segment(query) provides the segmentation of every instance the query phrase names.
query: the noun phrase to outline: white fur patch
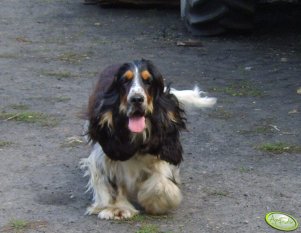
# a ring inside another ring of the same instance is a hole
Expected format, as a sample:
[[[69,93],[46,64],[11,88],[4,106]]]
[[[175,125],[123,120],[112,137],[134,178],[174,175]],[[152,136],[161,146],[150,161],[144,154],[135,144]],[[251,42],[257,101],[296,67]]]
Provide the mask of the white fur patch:
[[[114,161],[108,158],[104,153],[100,145],[96,143],[89,157],[81,160],[80,164],[82,169],[86,170],[85,175],[90,177],[88,185],[88,190],[93,190],[93,204],[87,210],[87,214],[97,214],[100,219],[120,219],[131,218],[139,212],[129,201],[131,199],[139,203],[148,213],[157,214],[163,214],[176,207],[180,204],[182,197],[180,190],[178,186],[180,182],[179,175],[179,167],[170,164],[152,155],[137,155],[126,161]],[[113,181],[116,187],[113,189],[111,183]]]
[[[141,79],[139,74],[139,70],[137,66],[135,65],[134,64],[135,68],[134,73],[134,78],[131,86],[129,92],[127,99],[128,102],[130,102],[131,97],[137,94],[138,94],[144,97],[144,101],[146,101],[147,97],[145,92],[141,84]]]
[[[177,90],[173,88],[170,89],[170,92],[175,95],[181,104],[183,104],[185,108],[209,108],[214,106],[217,100],[217,98],[211,97],[206,97],[208,96],[203,97],[200,95],[205,93],[201,91],[200,90],[198,86],[195,86],[193,90]]]

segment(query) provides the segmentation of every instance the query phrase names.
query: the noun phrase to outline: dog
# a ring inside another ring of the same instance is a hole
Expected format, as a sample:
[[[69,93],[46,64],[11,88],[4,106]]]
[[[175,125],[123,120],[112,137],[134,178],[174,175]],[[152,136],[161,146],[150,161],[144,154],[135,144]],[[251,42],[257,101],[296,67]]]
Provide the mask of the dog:
[[[89,177],[88,190],[93,191],[93,204],[87,208],[86,214],[96,214],[101,219],[128,219],[142,211],[148,214],[157,215],[164,214],[180,205],[182,198],[180,187],[179,165],[183,159],[182,155],[183,151],[180,141],[180,132],[186,129],[186,121],[184,107],[204,108],[214,106],[216,98],[201,97],[199,89],[179,91],[165,86],[162,75],[151,61],[142,59],[127,63],[109,66],[102,72],[88,103],[86,132],[93,147],[90,157],[80,160],[81,168],[85,170],[85,175]]]

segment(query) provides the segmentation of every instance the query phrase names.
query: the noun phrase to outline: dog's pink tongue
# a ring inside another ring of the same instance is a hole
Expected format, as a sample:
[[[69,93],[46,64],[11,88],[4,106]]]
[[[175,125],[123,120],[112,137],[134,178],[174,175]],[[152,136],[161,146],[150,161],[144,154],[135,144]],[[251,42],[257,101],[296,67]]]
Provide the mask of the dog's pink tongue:
[[[131,132],[138,133],[142,132],[144,130],[145,126],[145,117],[143,116],[141,117],[133,117],[129,118],[128,128],[129,128]]]

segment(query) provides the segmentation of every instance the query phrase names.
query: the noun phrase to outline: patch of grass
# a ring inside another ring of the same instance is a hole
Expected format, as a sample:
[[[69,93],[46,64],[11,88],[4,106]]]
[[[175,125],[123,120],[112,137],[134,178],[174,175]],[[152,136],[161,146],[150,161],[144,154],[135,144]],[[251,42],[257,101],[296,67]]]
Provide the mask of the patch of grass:
[[[139,230],[134,233],[171,233],[171,231],[166,232],[161,231],[157,225],[152,224],[152,222],[157,222],[162,220],[166,220],[170,218],[170,215],[156,215],[138,214],[129,219],[125,219],[121,221],[116,222],[119,223],[127,223],[132,225],[134,224],[140,226]]]
[[[128,219],[128,221],[141,222],[147,221],[148,219],[146,215],[138,214],[132,217],[133,218]]]
[[[67,102],[72,99],[71,98],[66,96],[53,96],[49,97],[43,96],[32,96],[28,98],[25,99],[31,101],[35,100],[35,101],[37,100],[45,102],[47,102],[47,104],[51,103],[53,104],[61,102]]]
[[[210,112],[208,115],[213,118],[227,120],[231,118],[233,116],[232,113],[229,112],[221,108],[217,108],[219,109],[216,109]]]
[[[13,144],[13,142],[7,141],[0,141],[0,149],[6,147],[7,147]]]
[[[204,189],[205,194],[206,193],[210,196],[216,196],[225,197],[229,197],[229,193],[230,194],[228,191],[222,190],[206,189]]]
[[[51,116],[49,116],[43,113],[35,112],[31,112],[25,111],[23,112],[12,113],[10,112],[1,112],[0,115],[0,120],[9,121],[15,121],[27,123],[35,123],[39,124],[43,126],[47,126],[52,127],[56,126],[58,124],[58,120],[55,118]]]
[[[10,225],[14,230],[19,231],[26,229],[29,225],[29,223],[27,221],[19,219],[15,219],[17,220],[12,220],[10,223]]]
[[[249,173],[253,171],[253,168],[249,168],[245,167],[241,166],[243,167],[239,167],[238,170],[240,173]]]
[[[15,54],[7,53],[3,53],[1,54],[0,55],[0,59],[16,59],[19,57]]]
[[[209,193],[210,195],[215,196],[220,196],[227,197],[229,194],[229,192],[225,191],[211,191],[213,192]]]
[[[265,134],[263,135],[274,133],[274,132],[273,128],[269,125],[264,125],[256,127],[254,129],[246,130],[239,130],[238,132],[243,135],[256,134]]]
[[[122,220],[129,223],[138,222],[142,223],[142,222],[144,223],[154,221],[162,220],[163,219],[167,219],[171,217],[168,215],[149,215],[143,214],[139,214],[132,217],[133,218]]]
[[[99,71],[92,71],[88,72],[86,72],[82,75],[80,76],[85,77],[91,78],[90,77],[94,78],[98,76],[99,76]]]
[[[79,63],[83,60],[91,59],[90,58],[88,54],[82,54],[71,52],[67,52],[62,54],[57,58],[61,61],[67,62],[71,64],[75,64]]]
[[[262,119],[257,121],[255,125],[251,126],[250,129],[246,129],[240,130],[237,132],[243,135],[249,135],[264,134],[264,135],[276,133],[279,130],[276,125],[273,124],[274,119],[268,118],[266,119]]]
[[[7,224],[1,228],[0,227],[0,232],[13,233],[17,233],[28,232],[28,230],[38,230],[41,228],[45,227],[48,223],[45,221],[28,221],[19,219],[15,219],[13,220],[12,220]]]
[[[272,127],[269,125],[265,125],[263,126],[259,126],[254,129],[255,132],[259,134],[267,134],[272,132]]]
[[[43,71],[40,73],[44,76],[54,77],[58,79],[59,80],[65,79],[68,78],[75,77],[77,76],[68,71]]]
[[[219,92],[227,94],[232,96],[243,97],[259,97],[263,96],[263,94],[261,90],[250,82],[246,80],[241,80],[243,81],[238,81],[230,83],[229,85],[225,87],[222,87],[212,88],[213,93],[214,92]]]
[[[149,224],[141,226],[139,230],[135,232],[138,233],[159,233],[159,229],[157,225],[152,224]]]
[[[301,153],[301,146],[295,145],[290,144],[281,142],[278,142],[274,143],[265,143],[258,146],[257,149],[258,149],[263,152],[267,152],[275,154],[290,153]]]

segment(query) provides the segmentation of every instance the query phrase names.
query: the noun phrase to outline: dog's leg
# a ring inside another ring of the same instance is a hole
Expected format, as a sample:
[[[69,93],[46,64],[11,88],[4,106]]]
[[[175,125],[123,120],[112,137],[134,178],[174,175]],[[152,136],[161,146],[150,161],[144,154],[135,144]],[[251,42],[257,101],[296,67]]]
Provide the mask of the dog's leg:
[[[135,209],[135,208],[127,199],[124,193],[120,190],[116,199],[112,204],[110,204],[104,208],[99,212],[98,217],[102,219],[116,219],[114,220],[126,219],[130,218],[139,213],[139,211]]]
[[[87,208],[86,214],[97,214],[99,218],[104,219],[123,219],[130,218],[137,214],[138,212],[134,207],[127,199],[125,191],[115,182],[117,174],[118,167],[116,163],[108,159],[104,154],[100,146],[96,144],[93,149],[89,157],[80,161],[81,168],[86,170],[85,175],[90,176],[90,179],[88,185],[88,190],[93,190],[93,204]]]
[[[141,186],[138,193],[138,201],[140,205],[144,208],[147,213],[154,214],[163,214],[167,212],[172,209],[176,208],[180,203],[182,199],[181,191],[178,186],[179,181],[178,172],[178,168],[175,168],[173,172],[171,166],[165,162],[162,162],[160,166],[158,171],[151,175]]]
[[[87,191],[93,191],[93,204],[87,208],[86,214],[97,214],[106,206],[114,200],[110,192],[110,188],[107,184],[105,172],[103,168],[104,156],[103,152],[99,144],[95,144],[89,157],[81,160],[80,165],[81,169],[85,170],[85,176],[89,176],[88,189]]]

